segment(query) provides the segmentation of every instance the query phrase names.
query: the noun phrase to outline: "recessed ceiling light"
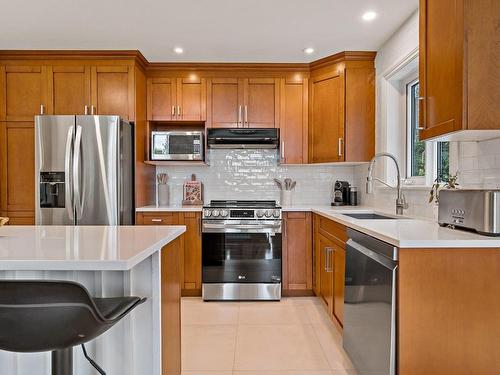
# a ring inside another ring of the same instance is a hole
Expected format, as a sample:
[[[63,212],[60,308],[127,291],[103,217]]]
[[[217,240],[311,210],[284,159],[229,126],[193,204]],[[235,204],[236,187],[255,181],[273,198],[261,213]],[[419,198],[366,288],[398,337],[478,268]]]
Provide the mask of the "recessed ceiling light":
[[[362,15],[362,19],[365,21],[370,21],[374,20],[377,16],[377,13],[373,11],[367,11]]]
[[[314,53],[314,48],[310,47],[306,47],[308,48],[304,48],[303,51],[306,54],[310,54]]]
[[[178,54],[182,54],[184,51],[182,47],[176,47],[173,49],[174,53]]]

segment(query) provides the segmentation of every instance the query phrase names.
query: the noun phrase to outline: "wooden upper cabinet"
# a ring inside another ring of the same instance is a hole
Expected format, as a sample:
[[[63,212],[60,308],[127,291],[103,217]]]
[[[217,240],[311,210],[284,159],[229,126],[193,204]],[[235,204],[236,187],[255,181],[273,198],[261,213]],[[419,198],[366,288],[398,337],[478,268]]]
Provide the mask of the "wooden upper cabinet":
[[[48,107],[48,113],[56,115],[70,115],[74,114],[81,115],[90,113],[91,102],[90,97],[90,89],[91,83],[89,66],[52,66],[48,68],[48,84],[50,96]]]
[[[498,26],[498,14],[500,14],[500,2],[487,0],[468,1],[462,0],[420,0],[419,83],[420,81],[420,139],[477,140],[499,137],[498,132],[487,132],[500,129],[500,107],[497,102],[500,95],[500,71],[498,63],[500,32]]]
[[[0,199],[0,207],[2,211],[25,211],[34,216],[35,202],[35,173],[34,125],[33,121],[27,122],[12,121],[0,123],[0,190],[1,194]]]
[[[153,121],[206,121],[206,79],[202,78],[182,78],[157,77],[148,79],[148,120]]]
[[[47,111],[48,99],[47,76],[47,67],[43,66],[28,66],[4,65],[0,68],[0,120],[11,121],[33,121],[35,116]]]
[[[279,96],[280,80],[271,78],[248,78],[244,80],[244,90],[243,119],[244,127],[253,128],[270,128],[279,127]]]
[[[94,66],[91,70],[91,78],[92,94],[91,101],[94,108],[94,113],[101,115],[117,115],[126,120],[133,119],[133,109],[131,112],[133,93],[133,72],[129,72],[130,68],[127,66],[121,66]]]
[[[284,261],[283,272],[283,289],[291,291],[312,291],[312,230],[311,213],[307,212],[286,212],[283,218],[283,257]]]
[[[281,79],[280,92],[280,141],[281,163],[286,164],[306,164],[308,160],[308,79],[298,80]]]
[[[333,73],[316,77],[312,81],[311,99],[312,101],[311,113],[309,158],[311,163],[331,162],[344,161],[344,72],[339,70]]]
[[[214,78],[207,81],[207,124],[209,127],[222,128],[234,128],[243,126],[243,115],[242,111],[243,103],[243,81],[235,78]]]
[[[188,121],[206,121],[206,80],[203,78],[177,78],[177,93],[176,110],[177,120]]]
[[[176,114],[176,78],[149,78],[147,81],[147,93],[148,97],[147,104],[147,118],[151,121],[170,121],[175,120]]]

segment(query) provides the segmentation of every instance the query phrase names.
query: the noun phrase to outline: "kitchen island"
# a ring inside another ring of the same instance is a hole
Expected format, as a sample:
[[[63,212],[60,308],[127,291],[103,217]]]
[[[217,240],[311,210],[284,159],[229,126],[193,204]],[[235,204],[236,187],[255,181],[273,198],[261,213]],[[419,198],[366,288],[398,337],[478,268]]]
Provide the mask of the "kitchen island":
[[[109,374],[148,374],[161,375],[163,365],[164,373],[176,373],[180,365],[180,286],[179,282],[180,236],[187,230],[184,226],[10,226],[0,228],[0,279],[36,279],[71,280],[83,284],[94,297],[110,297],[128,295],[146,297],[147,301],[107,332],[87,345],[89,353]],[[15,375],[34,374],[50,374],[50,353],[15,353],[0,351],[0,365],[2,373]],[[89,374],[93,371],[79,348],[74,348],[74,374]]]

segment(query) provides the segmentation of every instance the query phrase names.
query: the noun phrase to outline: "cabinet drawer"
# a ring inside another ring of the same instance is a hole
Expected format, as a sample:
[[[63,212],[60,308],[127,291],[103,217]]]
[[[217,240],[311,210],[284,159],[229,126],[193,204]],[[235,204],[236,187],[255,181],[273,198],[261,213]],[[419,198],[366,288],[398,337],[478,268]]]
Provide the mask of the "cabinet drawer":
[[[172,212],[173,213],[167,212],[164,212],[160,213],[145,213],[141,216],[143,217],[142,222],[143,225],[171,225],[176,224],[176,219],[175,221],[176,215]]]
[[[320,216],[319,221],[319,232],[324,235],[331,237],[343,243],[347,242],[347,235],[345,226],[334,221]]]

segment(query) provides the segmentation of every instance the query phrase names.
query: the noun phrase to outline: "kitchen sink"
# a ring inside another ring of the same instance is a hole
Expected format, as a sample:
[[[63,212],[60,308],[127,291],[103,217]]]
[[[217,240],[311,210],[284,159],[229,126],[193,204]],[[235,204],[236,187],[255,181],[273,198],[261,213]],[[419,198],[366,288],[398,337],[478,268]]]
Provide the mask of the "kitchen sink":
[[[353,214],[344,213],[343,215],[357,219],[366,220],[392,220],[403,219],[403,217],[399,217],[387,216],[375,213],[351,213]]]

